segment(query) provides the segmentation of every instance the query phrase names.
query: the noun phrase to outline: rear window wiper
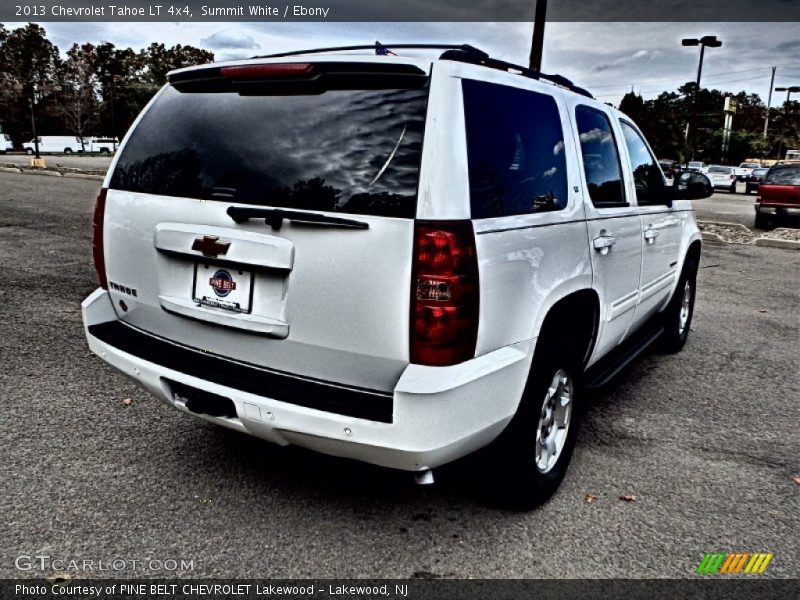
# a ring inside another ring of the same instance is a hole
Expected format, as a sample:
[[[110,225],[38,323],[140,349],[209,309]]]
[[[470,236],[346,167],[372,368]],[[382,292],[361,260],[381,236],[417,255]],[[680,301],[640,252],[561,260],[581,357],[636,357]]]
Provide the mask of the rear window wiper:
[[[252,219],[262,219],[276,231],[281,229],[284,219],[300,223],[320,224],[359,229],[369,229],[369,224],[362,221],[327,216],[322,214],[276,209],[237,207],[229,207],[227,213],[238,225]]]

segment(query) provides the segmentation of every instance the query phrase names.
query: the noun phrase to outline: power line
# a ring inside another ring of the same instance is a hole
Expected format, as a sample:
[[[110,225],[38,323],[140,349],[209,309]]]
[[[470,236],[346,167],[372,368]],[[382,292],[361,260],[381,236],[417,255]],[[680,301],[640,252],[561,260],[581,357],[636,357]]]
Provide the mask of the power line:
[[[673,78],[675,79],[651,80],[645,80],[638,82],[634,82],[615,84],[596,85],[586,82],[585,85],[594,89],[603,88],[626,87],[638,85],[646,85],[654,83],[666,83],[680,81],[686,82],[691,81],[691,79],[681,78]],[[726,72],[704,75],[704,79],[726,75],[736,74],[763,70],[763,66],[759,68]],[[755,79],[760,78],[760,76],[752,78]]]

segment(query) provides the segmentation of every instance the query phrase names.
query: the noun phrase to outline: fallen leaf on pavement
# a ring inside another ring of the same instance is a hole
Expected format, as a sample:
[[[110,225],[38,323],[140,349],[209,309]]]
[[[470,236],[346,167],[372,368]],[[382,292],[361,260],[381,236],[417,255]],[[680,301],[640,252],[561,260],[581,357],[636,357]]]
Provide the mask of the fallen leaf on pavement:
[[[587,504],[590,504],[594,502],[598,499],[597,496],[591,495],[592,494],[587,494],[584,499]]]
[[[123,404],[126,406],[130,406],[132,404],[132,400],[131,398],[127,398],[123,400]]]
[[[768,313],[768,310],[766,309],[762,309],[758,312],[763,313]]]
[[[637,497],[633,495],[620,495],[619,499],[626,502],[635,502],[637,499]]]
[[[793,480],[796,485],[800,485],[800,477],[793,477]]]

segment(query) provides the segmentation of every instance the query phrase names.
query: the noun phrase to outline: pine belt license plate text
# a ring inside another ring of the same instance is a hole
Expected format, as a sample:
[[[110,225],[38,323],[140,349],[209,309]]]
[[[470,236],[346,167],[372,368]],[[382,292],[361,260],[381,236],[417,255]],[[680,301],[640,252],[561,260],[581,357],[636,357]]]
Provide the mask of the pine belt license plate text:
[[[193,295],[193,300],[200,305],[217,308],[239,313],[250,313],[252,304],[253,278],[253,273],[232,268],[197,263],[195,267],[195,277]]]

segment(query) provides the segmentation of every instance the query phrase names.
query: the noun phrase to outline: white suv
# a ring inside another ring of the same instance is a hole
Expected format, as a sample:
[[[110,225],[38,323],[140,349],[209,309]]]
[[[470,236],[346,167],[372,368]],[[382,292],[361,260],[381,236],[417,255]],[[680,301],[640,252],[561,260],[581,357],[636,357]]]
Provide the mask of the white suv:
[[[132,127],[113,162],[95,207],[94,259],[102,286],[82,303],[90,349],[168,404],[200,418],[283,445],[290,444],[430,476],[427,471],[488,446],[498,489],[518,506],[532,506],[551,495],[565,473],[575,437],[580,389],[604,383],[656,337],[675,351],[685,342],[692,316],[701,240],[689,199],[709,196],[712,189],[704,175],[686,172],[670,188],[638,128],[626,117],[557,76],[548,77],[494,59],[466,45],[432,59],[325,53],[215,64],[176,71]]]

